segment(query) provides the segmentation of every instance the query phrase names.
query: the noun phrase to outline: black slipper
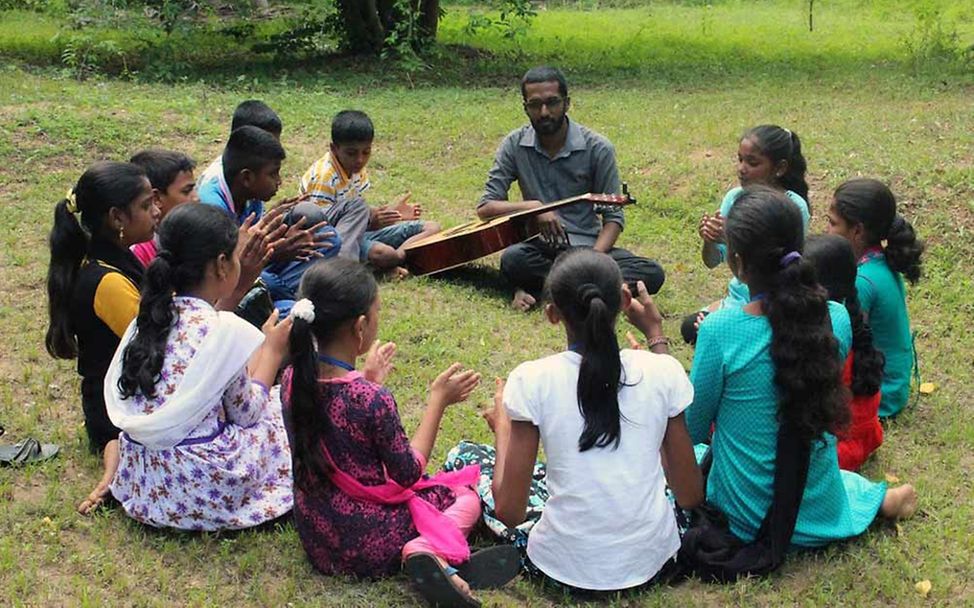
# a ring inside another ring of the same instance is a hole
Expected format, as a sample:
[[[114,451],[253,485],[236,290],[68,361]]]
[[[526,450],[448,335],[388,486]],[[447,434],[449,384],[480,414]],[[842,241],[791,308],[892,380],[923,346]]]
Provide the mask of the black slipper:
[[[453,568],[445,569],[433,555],[428,553],[416,553],[405,560],[404,569],[413,585],[416,589],[431,606],[446,607],[477,607],[482,606],[480,602],[464,594],[452,581]]]
[[[42,444],[33,438],[28,438],[21,442],[13,445],[0,445],[0,464],[16,466],[28,463],[39,462],[51,458],[57,454],[59,450],[59,446],[52,444]]]
[[[473,553],[468,561],[457,567],[459,576],[467,582],[471,589],[494,589],[502,587],[515,578],[520,570],[520,554],[513,545],[497,545]]]

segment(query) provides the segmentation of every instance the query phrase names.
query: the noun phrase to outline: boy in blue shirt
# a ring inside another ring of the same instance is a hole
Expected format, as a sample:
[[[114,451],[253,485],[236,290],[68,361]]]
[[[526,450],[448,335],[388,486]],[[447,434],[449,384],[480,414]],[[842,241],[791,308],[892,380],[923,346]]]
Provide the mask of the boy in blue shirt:
[[[260,219],[264,211],[264,202],[275,195],[281,183],[280,172],[281,162],[286,156],[283,147],[273,135],[257,127],[248,125],[233,130],[221,157],[221,172],[204,176],[198,187],[200,202],[221,208],[242,226],[251,215],[255,221]],[[335,231],[327,228],[325,223],[318,220],[316,207],[307,204],[297,206],[290,210],[286,220],[290,225],[287,233],[269,245],[274,250],[270,262],[261,274],[273,300],[284,316],[289,310],[304,270],[318,257],[332,257],[339,251],[340,242]],[[280,204],[291,205],[297,201],[290,198]]]

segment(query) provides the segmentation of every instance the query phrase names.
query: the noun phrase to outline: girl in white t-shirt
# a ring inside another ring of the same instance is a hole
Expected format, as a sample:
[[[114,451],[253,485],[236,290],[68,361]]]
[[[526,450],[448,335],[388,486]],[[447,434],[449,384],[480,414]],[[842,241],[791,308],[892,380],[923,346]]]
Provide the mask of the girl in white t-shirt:
[[[632,297],[611,257],[590,249],[569,250],[555,261],[545,286],[551,302],[544,311],[551,324],[564,323],[568,345],[567,351],[519,365],[504,384],[499,380],[494,412],[488,417],[495,431],[497,461],[492,485],[497,518],[512,528],[523,521],[540,438],[547,458],[547,484],[550,495],[540,519],[528,535],[526,567],[568,587],[584,590],[623,590],[650,582],[676,555],[680,542],[674,511],[664,492],[668,481],[680,507],[691,508],[703,499],[702,481],[682,412],[693,401],[692,387],[681,364],[667,353],[661,317],[641,281],[637,298]],[[620,309],[646,336],[650,350],[619,350],[615,325]]]

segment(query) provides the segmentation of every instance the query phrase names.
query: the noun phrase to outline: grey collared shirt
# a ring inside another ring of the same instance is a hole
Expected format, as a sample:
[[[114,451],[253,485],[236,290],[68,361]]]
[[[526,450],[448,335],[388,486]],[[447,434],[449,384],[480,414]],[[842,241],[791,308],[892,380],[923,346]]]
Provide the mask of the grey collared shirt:
[[[479,206],[491,200],[508,200],[509,187],[516,179],[524,200],[539,200],[546,203],[587,193],[619,193],[620,184],[613,146],[605,137],[573,121],[569,121],[565,144],[553,158],[540,146],[532,125],[526,125],[511,132],[503,141],[497,151]],[[624,213],[620,207],[596,207],[589,203],[580,203],[557,210],[565,226],[572,245],[593,245],[604,222],[615,222],[624,228]]]

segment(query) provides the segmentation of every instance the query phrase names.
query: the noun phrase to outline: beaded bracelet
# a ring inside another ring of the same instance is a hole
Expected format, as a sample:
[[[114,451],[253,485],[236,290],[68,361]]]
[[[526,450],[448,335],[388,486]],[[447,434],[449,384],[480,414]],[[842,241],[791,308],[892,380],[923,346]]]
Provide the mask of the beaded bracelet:
[[[659,335],[661,336],[656,336],[647,340],[647,348],[651,349],[655,346],[662,344],[667,346],[669,343],[669,339],[665,336]]]

